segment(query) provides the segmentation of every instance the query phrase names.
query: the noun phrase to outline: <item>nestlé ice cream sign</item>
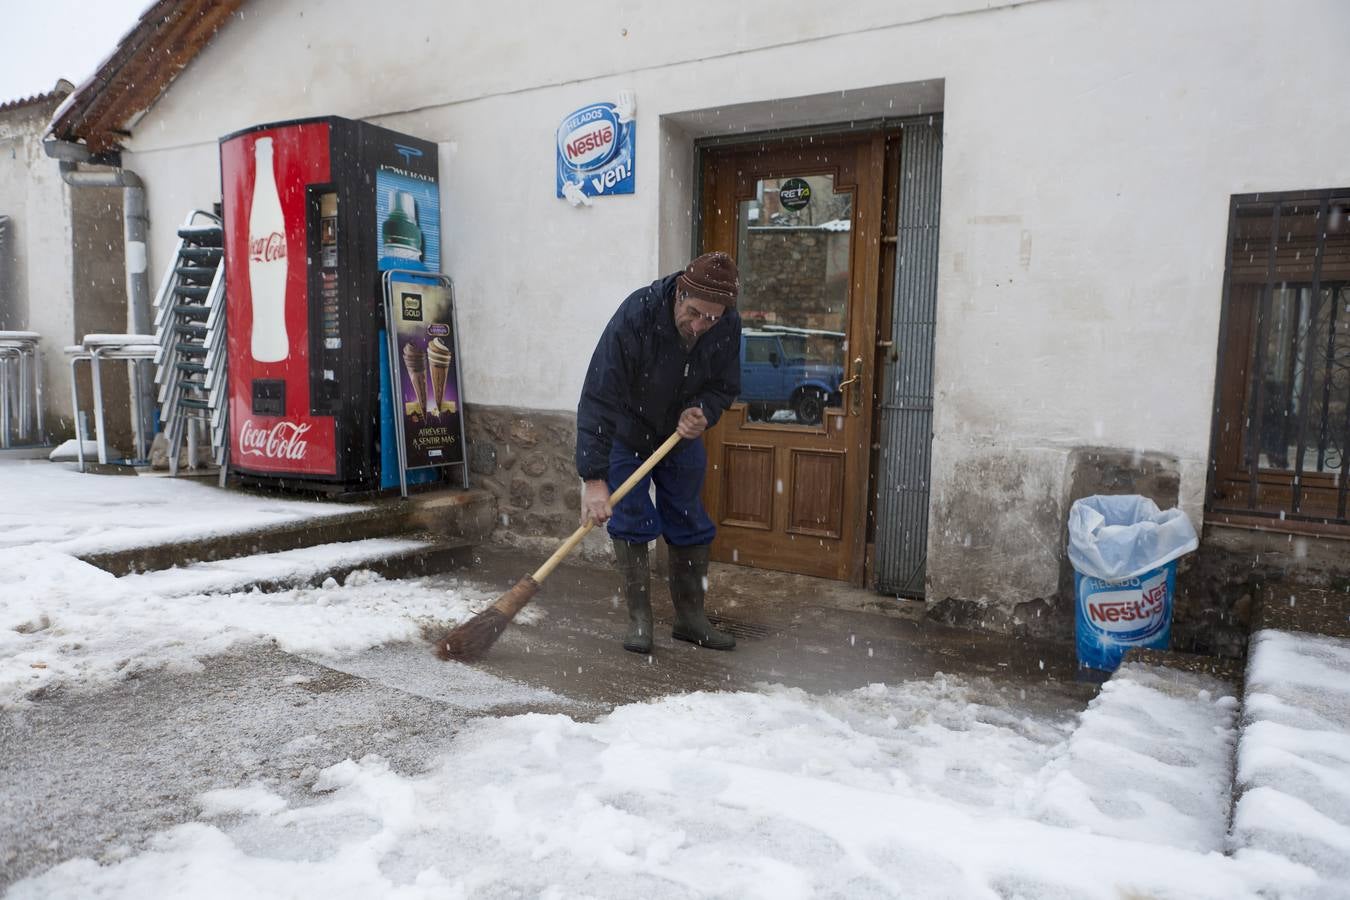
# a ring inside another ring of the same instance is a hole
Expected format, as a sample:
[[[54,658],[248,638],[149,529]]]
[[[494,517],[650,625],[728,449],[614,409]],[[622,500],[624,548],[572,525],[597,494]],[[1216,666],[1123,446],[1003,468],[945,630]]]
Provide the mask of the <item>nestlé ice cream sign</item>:
[[[577,198],[634,192],[634,130],[631,105],[626,107],[606,102],[599,102],[580,108],[563,119],[556,132],[557,168],[556,196],[576,202]]]

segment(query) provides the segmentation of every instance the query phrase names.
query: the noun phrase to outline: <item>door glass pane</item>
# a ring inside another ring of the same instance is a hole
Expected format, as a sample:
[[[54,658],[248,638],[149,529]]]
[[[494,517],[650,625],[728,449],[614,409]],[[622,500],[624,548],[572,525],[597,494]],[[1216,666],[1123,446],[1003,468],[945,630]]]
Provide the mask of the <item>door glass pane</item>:
[[[759,180],[755,198],[740,203],[738,213],[738,265],[742,284],[738,304],[743,323],[740,401],[747,403],[747,421],[789,425],[819,425],[825,408],[841,404],[840,384],[845,370],[852,207],[852,192],[835,192],[832,174]]]

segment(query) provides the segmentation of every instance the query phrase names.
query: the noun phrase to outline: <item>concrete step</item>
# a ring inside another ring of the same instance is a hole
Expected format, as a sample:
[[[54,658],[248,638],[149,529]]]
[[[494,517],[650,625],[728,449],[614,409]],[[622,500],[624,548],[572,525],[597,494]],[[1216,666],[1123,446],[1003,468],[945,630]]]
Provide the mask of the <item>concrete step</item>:
[[[190,564],[182,567],[122,575],[118,582],[133,589],[161,596],[180,596],[199,593],[223,593],[258,588],[265,591],[320,584],[330,577],[340,580],[358,569],[369,569],[387,577],[402,577],[436,572],[470,564],[473,546],[462,542],[442,542],[425,535],[418,538],[371,538]]]
[[[54,448],[49,445],[26,445],[24,446],[13,446],[9,448],[0,448],[0,460],[14,460],[47,459]]]
[[[1210,675],[1232,686],[1232,690],[1238,690],[1243,682],[1243,660],[1230,658],[1168,650],[1159,650],[1139,648],[1128,651],[1125,658],[1125,662],[1134,662],[1157,668],[1173,669],[1182,672]]]
[[[343,513],[217,536],[207,540],[197,537],[181,541],[81,556],[82,560],[118,576],[170,569],[188,563],[222,560],[379,538],[391,538],[422,533],[432,535],[434,540],[461,546],[480,544],[490,536],[496,520],[495,498],[484,490],[447,490],[415,495],[407,500],[399,498],[379,498]]]
[[[1128,657],[1103,685],[1055,759],[1042,770],[1033,813],[1044,822],[1104,836],[1187,848],[1201,852],[1224,851],[1231,802],[1232,754],[1239,704],[1238,681],[1192,667],[1171,665],[1157,657],[1182,654],[1158,654],[1147,661]]]
[[[1324,885],[1350,886],[1350,592],[1271,582],[1258,598],[1253,631],[1248,647],[1245,694],[1236,755],[1235,802],[1231,840],[1232,849],[1277,854],[1310,868]],[[1314,890],[1301,896],[1322,896]]]
[[[1307,586],[1278,580],[1266,583],[1257,595],[1252,627],[1253,635],[1263,629],[1272,629],[1350,638],[1350,585],[1338,589]]]
[[[1291,896],[1341,896],[1350,880],[1350,701],[1350,592],[1276,580],[1266,583],[1257,595],[1244,670],[1235,678],[1231,671],[1235,661],[1151,651],[1131,652],[1122,670],[1129,679],[1129,666],[1150,664],[1177,672],[1225,675],[1241,688],[1241,706],[1231,731],[1234,736],[1230,785],[1224,786],[1224,795],[1232,798],[1223,850],[1229,853],[1270,854],[1301,866],[1299,884],[1290,884]]]

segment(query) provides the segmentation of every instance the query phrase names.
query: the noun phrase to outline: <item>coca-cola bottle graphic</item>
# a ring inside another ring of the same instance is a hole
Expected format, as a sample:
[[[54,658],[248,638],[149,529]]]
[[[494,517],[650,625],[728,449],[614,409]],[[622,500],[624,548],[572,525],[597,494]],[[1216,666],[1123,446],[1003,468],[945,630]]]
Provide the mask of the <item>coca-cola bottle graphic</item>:
[[[284,219],[273,166],[273,141],[271,137],[261,137],[255,143],[255,180],[248,225],[249,269],[252,316],[251,354],[256,361],[266,363],[276,362],[286,359],[290,351],[285,319],[285,305],[288,270],[288,258]]]

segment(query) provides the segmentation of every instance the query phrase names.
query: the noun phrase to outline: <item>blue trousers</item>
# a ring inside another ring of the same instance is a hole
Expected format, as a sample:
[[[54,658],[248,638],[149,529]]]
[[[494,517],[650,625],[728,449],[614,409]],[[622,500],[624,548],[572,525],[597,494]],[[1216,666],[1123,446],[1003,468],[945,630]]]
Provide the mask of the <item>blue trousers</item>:
[[[701,440],[684,440],[653,468],[652,472],[615,506],[607,527],[611,537],[634,543],[648,543],[662,535],[670,545],[689,546],[710,544],[716,532],[714,524],[702,506],[700,495],[706,469],[706,453]],[[607,480],[611,492],[624,482],[646,459],[616,440],[611,448]],[[656,501],[654,506],[650,494],[650,485],[655,482]]]

